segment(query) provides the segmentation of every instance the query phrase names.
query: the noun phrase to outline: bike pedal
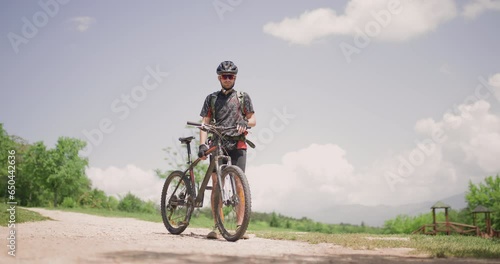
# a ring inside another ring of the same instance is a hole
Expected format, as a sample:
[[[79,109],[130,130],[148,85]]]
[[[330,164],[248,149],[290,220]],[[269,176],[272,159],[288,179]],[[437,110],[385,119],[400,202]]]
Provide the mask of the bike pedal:
[[[212,186],[208,186],[204,189],[209,190],[213,190],[213,187]]]

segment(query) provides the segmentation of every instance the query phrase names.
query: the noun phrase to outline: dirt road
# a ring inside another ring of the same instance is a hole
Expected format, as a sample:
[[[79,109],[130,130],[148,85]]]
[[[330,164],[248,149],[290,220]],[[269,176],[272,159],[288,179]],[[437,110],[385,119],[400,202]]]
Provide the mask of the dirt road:
[[[183,234],[178,236],[169,234],[161,223],[155,223],[125,218],[112,218],[41,209],[31,209],[54,220],[20,224],[16,225],[16,257],[7,255],[8,248],[4,246],[4,251],[0,255],[0,263],[192,263],[382,263],[499,263],[494,261],[453,259],[433,259],[422,257],[413,257],[408,255],[409,249],[354,250],[331,244],[311,244],[293,241],[280,241],[264,239],[253,236],[248,240],[243,240],[233,243],[220,239],[216,241],[208,240],[204,237],[210,230],[188,228]],[[0,227],[1,235],[7,237],[8,227]]]

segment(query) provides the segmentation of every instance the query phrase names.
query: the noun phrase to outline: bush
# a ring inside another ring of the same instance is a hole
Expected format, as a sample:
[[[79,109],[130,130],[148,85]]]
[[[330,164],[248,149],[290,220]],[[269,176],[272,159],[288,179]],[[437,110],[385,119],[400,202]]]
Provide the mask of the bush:
[[[146,202],[142,201],[141,199],[134,195],[129,192],[126,196],[121,199],[117,205],[117,209],[121,211],[132,212],[138,212],[143,213],[154,214],[158,213],[158,211],[157,207],[154,202],[150,201]]]
[[[157,209],[155,204],[151,201],[147,201],[149,202],[143,202],[141,209],[141,212],[155,214],[153,213],[157,213]]]
[[[129,192],[126,196],[121,199],[118,205],[118,210],[122,211],[131,212],[140,212],[143,206],[143,202],[141,199],[134,195]]]
[[[79,200],[79,204],[84,207],[97,208],[105,208],[107,207],[106,202],[107,204],[108,198],[104,191],[98,189],[94,189],[86,192],[80,196]]]
[[[423,225],[428,224],[432,224],[433,220],[432,213],[426,213],[415,216],[403,215],[398,215],[396,218],[385,221],[384,226],[384,234],[410,234],[419,228]],[[449,222],[459,222],[461,216],[459,212],[455,210],[451,209],[449,212]],[[436,212],[436,222],[444,222],[446,218],[444,212]]]
[[[74,202],[74,199],[70,197],[65,197],[62,202],[61,206],[65,208],[75,208],[77,204],[75,200]]]
[[[106,208],[113,211],[118,209],[119,201],[118,199],[112,196],[107,197]]]

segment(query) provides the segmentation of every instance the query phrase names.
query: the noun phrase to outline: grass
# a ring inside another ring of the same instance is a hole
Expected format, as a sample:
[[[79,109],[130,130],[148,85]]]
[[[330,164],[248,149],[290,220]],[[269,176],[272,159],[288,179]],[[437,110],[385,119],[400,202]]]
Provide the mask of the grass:
[[[448,236],[406,235],[385,235],[363,234],[330,234],[307,232],[298,232],[293,230],[281,228],[270,228],[266,222],[252,222],[249,227],[249,231],[259,237],[278,240],[290,240],[307,242],[312,244],[325,243],[330,243],[354,249],[367,250],[371,250],[383,248],[414,248],[413,254],[425,254],[434,257],[482,258],[500,258],[500,240],[493,240],[470,236],[460,236],[456,235]],[[59,210],[89,214],[107,217],[121,217],[134,218],[142,220],[161,223],[162,221],[160,214],[131,213],[127,212],[88,208],[56,208]],[[47,218],[33,212],[16,207],[16,223],[44,220]],[[190,227],[209,228],[213,227],[213,219],[202,214],[196,215],[190,223]],[[9,215],[6,204],[0,204],[0,225],[7,226]]]
[[[362,234],[329,234],[298,232],[269,231],[261,231],[254,233],[259,237],[271,239],[288,240],[302,241],[314,244],[323,243],[331,243],[354,249],[367,249],[392,248],[411,248],[416,249],[411,253],[418,254],[426,254],[432,257],[448,257],[471,258],[500,258],[500,240],[485,239],[473,236],[461,236],[457,235],[447,236],[442,235],[438,236],[418,235],[384,235]]]
[[[446,257],[450,256],[464,258],[464,257],[487,258],[500,258],[500,239],[491,240],[473,236],[461,236],[457,235],[449,236],[431,236],[419,235],[412,237],[412,240],[416,245],[417,251],[425,253],[430,252],[432,256],[439,257]]]
[[[28,210],[24,209],[21,207],[16,206],[15,209],[15,219],[10,221],[11,217],[10,211],[6,210],[10,208],[10,206],[4,203],[0,203],[0,226],[9,226],[9,220],[11,224],[14,223],[16,224],[21,223],[47,220],[50,218],[42,216],[38,213]]]

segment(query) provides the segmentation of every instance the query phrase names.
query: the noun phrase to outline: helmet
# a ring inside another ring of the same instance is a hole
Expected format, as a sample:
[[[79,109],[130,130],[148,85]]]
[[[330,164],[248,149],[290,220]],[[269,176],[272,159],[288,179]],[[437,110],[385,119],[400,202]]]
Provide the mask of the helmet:
[[[216,71],[218,75],[225,74],[223,73],[232,74],[236,74],[238,73],[238,69],[236,65],[231,61],[225,61],[221,62]]]

